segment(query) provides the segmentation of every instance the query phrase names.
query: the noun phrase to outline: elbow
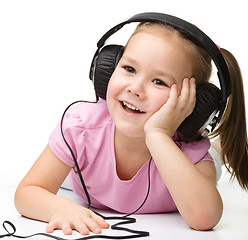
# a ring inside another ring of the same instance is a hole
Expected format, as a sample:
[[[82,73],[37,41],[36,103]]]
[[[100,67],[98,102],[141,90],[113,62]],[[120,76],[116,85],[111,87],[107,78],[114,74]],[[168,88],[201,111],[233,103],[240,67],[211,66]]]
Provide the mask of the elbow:
[[[23,191],[23,187],[22,187],[19,185],[16,190],[14,196],[14,204],[17,211],[22,215],[24,215],[23,212],[24,207],[25,209],[25,204],[27,201],[27,195],[25,191]]]
[[[20,198],[20,191],[18,187],[17,189],[14,196],[14,202],[16,210],[21,214],[20,200],[21,196]]]
[[[222,206],[221,208],[214,210],[212,209],[208,211],[204,210],[201,211],[197,214],[192,214],[190,218],[186,223],[193,229],[197,231],[208,231],[213,229],[219,222],[221,218],[223,210]]]
[[[219,220],[213,219],[212,218],[210,219],[206,217],[204,218],[199,220],[199,221],[189,224],[189,225],[193,230],[200,231],[207,231],[211,230],[218,224]]]

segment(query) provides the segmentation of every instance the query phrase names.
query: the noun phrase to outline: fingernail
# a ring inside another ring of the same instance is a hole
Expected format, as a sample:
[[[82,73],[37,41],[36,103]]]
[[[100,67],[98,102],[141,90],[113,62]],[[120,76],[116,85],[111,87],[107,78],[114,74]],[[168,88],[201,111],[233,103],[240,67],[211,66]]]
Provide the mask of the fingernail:
[[[46,231],[46,232],[51,233],[53,232],[53,228],[49,226],[47,226]]]

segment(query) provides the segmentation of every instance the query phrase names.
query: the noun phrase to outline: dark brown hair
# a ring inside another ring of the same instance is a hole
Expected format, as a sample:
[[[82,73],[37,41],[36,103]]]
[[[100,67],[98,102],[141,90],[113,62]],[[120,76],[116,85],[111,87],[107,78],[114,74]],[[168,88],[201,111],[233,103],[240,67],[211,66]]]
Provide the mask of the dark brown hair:
[[[226,167],[231,174],[232,178],[236,177],[240,185],[243,189],[248,190],[248,162],[247,133],[246,124],[245,101],[244,95],[243,82],[241,72],[237,61],[233,55],[228,51],[224,49],[221,49],[221,52],[225,59],[229,69],[231,80],[231,94],[228,100],[228,103],[224,114],[217,129],[213,134],[215,136],[220,135],[222,154],[222,158]]]

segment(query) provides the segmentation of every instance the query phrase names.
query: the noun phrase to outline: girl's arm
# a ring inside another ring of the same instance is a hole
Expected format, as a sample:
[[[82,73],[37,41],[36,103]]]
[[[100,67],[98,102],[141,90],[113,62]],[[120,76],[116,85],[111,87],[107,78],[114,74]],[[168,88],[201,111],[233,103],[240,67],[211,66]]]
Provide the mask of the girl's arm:
[[[162,178],[170,193],[181,215],[189,226],[196,230],[208,230],[214,227],[219,221],[221,217],[223,208],[221,198],[215,186],[215,168],[213,163],[208,161],[200,162],[194,166],[189,160],[171,139],[171,137],[165,134],[155,133],[149,133],[147,137],[147,144]]]
[[[146,142],[149,149],[163,180],[169,191],[180,213],[188,225],[194,229],[199,230],[208,230],[214,227],[219,221],[221,217],[223,209],[222,201],[218,191],[215,185],[215,171],[214,164],[208,161],[200,162],[194,166],[191,162],[178,147],[171,138],[180,124],[192,111],[194,107],[195,97],[195,86],[194,79],[189,80],[185,79],[183,83],[183,87],[180,95],[178,96],[175,84],[171,89],[170,96],[168,100],[147,122],[145,126]]]
[[[81,206],[66,198],[56,195],[59,188],[70,171],[72,169],[57,158],[48,145],[47,146],[30,170],[21,182],[18,187],[15,194],[15,204],[18,211],[23,215],[30,218],[46,222],[50,222],[47,227],[47,232],[52,232],[56,229],[62,229],[65,234],[71,234],[73,228],[82,234],[88,234],[90,230],[95,233],[100,233],[102,228],[107,228],[110,226],[99,216],[98,216],[91,211]]]

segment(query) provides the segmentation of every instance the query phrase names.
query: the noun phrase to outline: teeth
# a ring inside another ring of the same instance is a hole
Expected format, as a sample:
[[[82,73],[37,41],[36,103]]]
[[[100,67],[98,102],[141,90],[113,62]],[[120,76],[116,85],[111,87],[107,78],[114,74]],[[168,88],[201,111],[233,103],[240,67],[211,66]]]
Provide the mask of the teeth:
[[[123,105],[133,110],[139,111],[140,112],[144,112],[136,108],[130,104],[125,102],[123,102]]]

